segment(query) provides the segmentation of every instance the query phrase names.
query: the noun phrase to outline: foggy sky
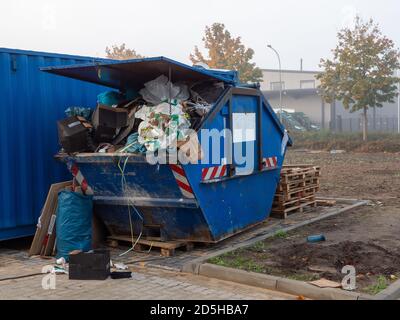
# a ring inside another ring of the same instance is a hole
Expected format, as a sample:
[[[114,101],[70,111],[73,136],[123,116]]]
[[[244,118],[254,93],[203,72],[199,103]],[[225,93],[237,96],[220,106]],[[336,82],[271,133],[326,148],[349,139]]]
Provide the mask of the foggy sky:
[[[358,14],[365,18],[373,17],[381,26],[382,31],[400,46],[400,2],[396,0],[334,0],[277,0],[273,1],[249,0],[205,0],[199,1],[185,0],[148,0],[144,1],[104,0],[37,0],[33,1],[17,0],[0,0],[0,47],[24,49],[91,56],[104,56],[104,50],[107,45],[125,43],[139,53],[148,56],[165,56],[189,63],[189,56],[195,45],[201,45],[205,26],[217,22],[222,22],[234,36],[241,36],[244,44],[256,51],[254,60],[260,68],[277,68],[277,60],[273,53],[265,47],[269,42],[281,53],[283,69],[299,69],[300,58],[304,58],[304,68],[311,70],[318,69],[319,58],[329,56],[336,42],[336,33],[344,26],[351,24],[354,16]]]

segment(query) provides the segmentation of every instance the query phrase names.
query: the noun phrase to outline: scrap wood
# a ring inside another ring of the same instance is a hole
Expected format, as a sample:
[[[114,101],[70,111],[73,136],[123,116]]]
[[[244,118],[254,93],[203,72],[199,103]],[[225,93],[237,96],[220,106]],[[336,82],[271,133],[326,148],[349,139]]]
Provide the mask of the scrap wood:
[[[316,199],[317,205],[320,206],[325,206],[330,207],[335,206],[337,202],[336,200],[320,199]]]
[[[41,249],[40,255],[45,257],[48,256],[52,255],[54,249],[55,241],[55,231],[56,213],[56,209],[53,215],[52,213],[49,224],[43,245]]]
[[[51,185],[38,223],[36,232],[29,251],[29,256],[45,254],[51,249],[49,249],[52,242],[54,247],[53,237],[55,237],[54,229],[50,228],[50,231],[48,226],[52,227],[51,223],[52,217],[56,213],[58,198],[58,192],[68,187],[72,186],[72,181],[68,181]]]
[[[309,282],[311,284],[318,287],[323,288],[342,288],[342,284],[337,282],[331,281],[324,278],[322,278],[320,279],[315,281]]]
[[[201,146],[196,133],[193,133],[188,136],[188,138],[179,146],[181,153],[187,157],[188,162],[194,164],[198,163],[198,161],[203,159],[204,157],[204,153]]]

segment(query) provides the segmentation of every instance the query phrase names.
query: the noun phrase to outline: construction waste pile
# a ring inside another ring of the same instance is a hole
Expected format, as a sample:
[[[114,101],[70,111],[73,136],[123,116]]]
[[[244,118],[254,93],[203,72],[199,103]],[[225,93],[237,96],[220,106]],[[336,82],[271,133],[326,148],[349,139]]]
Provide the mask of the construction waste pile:
[[[319,131],[321,127],[317,125],[312,122],[309,117],[308,117],[302,112],[289,112],[285,110],[282,110],[282,121],[285,126],[288,130],[292,132],[295,131],[299,132],[314,131]],[[279,117],[280,115],[280,110],[275,110],[275,111]]]
[[[210,80],[198,82],[189,86],[184,83],[172,83],[166,75],[162,75],[144,84],[140,90],[125,90],[127,92],[107,91],[97,95],[97,107],[93,109],[79,106],[70,107],[65,110],[66,118],[57,122],[59,141],[62,148],[58,154],[96,153],[123,154],[129,153],[144,154],[149,151],[154,152],[161,150],[173,151],[183,146],[189,139],[191,130],[198,130],[212,106],[225,90],[224,83],[217,80]],[[109,265],[94,273],[83,274],[82,269],[85,262],[90,270],[91,263],[105,262],[109,261],[107,254],[92,251],[92,235],[93,191],[79,171],[77,164],[71,164],[70,171],[74,177],[74,181],[53,185],[46,201],[45,207],[39,220],[37,231],[29,255],[51,256],[55,254],[65,270],[65,264],[70,262],[69,271],[70,279],[92,279],[105,279],[109,273]]]
[[[224,89],[224,83],[206,81],[189,86],[181,83],[171,83],[166,76],[162,75],[157,78],[144,84],[143,88],[138,92],[131,92],[127,90],[125,94],[115,91],[107,91],[98,96],[97,107],[94,111],[89,108],[71,107],[66,110],[67,118],[58,122],[59,141],[62,147],[61,153],[93,152],[98,153],[137,153],[142,154],[148,151],[154,152],[161,149],[167,150],[176,148],[187,141],[190,129],[197,130],[202,121]]]

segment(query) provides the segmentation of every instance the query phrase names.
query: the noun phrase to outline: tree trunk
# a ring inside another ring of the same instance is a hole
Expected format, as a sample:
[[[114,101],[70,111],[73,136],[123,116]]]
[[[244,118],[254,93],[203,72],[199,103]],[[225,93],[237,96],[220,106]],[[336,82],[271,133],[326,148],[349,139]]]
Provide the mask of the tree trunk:
[[[367,107],[364,107],[363,110],[363,141],[366,142],[368,137],[367,136],[368,124],[367,111]]]

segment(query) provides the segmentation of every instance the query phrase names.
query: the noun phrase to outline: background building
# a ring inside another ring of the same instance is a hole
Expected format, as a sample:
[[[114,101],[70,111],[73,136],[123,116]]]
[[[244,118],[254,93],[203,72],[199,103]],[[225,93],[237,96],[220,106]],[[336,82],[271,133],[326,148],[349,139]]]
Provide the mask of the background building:
[[[288,70],[282,70],[282,83],[283,95],[282,102],[283,108],[305,113],[314,123],[319,125],[323,129],[329,129],[339,132],[357,132],[362,130],[362,112],[360,111],[353,113],[345,110],[341,102],[337,101],[331,104],[325,103],[321,97],[318,87],[320,83],[316,78],[318,71]],[[384,108],[376,108],[368,110],[369,125],[369,131],[398,132],[398,105],[396,100],[396,103],[390,104],[384,104]],[[279,70],[263,69],[263,81],[261,84],[261,88],[264,94],[271,104],[273,108],[279,108],[279,91],[280,87],[279,76]]]

